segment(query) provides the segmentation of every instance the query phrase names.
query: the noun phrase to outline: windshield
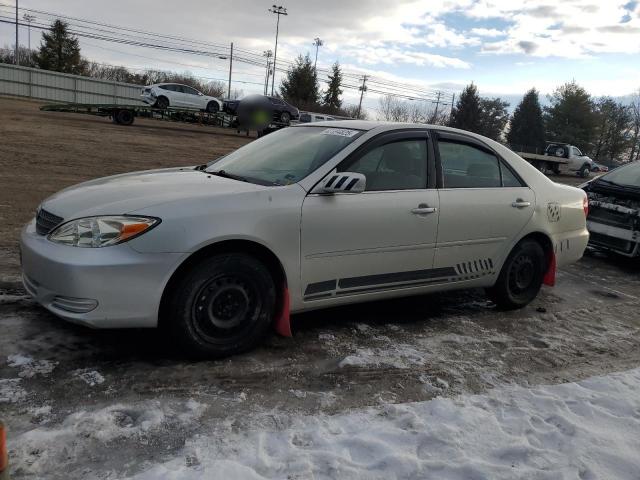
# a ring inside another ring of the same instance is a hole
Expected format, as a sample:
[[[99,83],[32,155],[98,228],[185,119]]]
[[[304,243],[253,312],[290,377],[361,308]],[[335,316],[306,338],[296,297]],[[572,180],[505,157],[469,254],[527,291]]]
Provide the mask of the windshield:
[[[208,164],[206,171],[210,173],[221,172],[228,176],[240,177],[249,182],[268,185],[287,185],[299,181],[317,169],[361,135],[362,131],[353,129],[318,127],[294,127],[282,129],[258,139],[219,159]]]
[[[628,165],[620,167],[598,178],[597,181],[602,181],[622,186],[628,186],[638,188],[640,187],[640,162],[635,162]]]

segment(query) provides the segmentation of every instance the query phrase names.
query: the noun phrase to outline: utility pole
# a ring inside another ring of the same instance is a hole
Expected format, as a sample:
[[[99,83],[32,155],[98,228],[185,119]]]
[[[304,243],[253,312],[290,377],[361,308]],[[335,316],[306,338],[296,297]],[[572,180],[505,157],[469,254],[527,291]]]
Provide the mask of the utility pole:
[[[19,65],[19,25],[18,18],[19,4],[19,0],[16,0],[15,15],[15,65]]]
[[[437,95],[436,103],[433,116],[433,121],[436,122],[437,120],[438,109],[440,101],[441,96],[441,92],[439,91],[438,90]]]
[[[318,51],[320,46],[323,46],[324,42],[318,37],[316,37],[313,44],[316,48],[315,59],[314,66],[314,70],[317,70],[316,66],[317,66]]]
[[[363,75],[363,81],[362,85],[359,89],[361,92],[359,104],[357,114],[357,119],[359,119],[360,118],[362,102],[364,93],[367,90],[366,85],[367,75]]]
[[[265,97],[268,93],[268,89],[269,81],[270,74],[271,62],[270,58],[273,56],[273,52],[270,50],[265,50],[267,51],[263,51],[263,57],[264,55],[267,59],[266,68],[265,78],[264,93]]]
[[[277,15],[276,37],[275,44],[273,66],[273,72],[271,94],[273,97],[274,93],[274,87],[276,68],[277,52],[279,29],[279,23],[281,15],[288,15],[286,8],[282,6],[277,6],[274,4],[268,11]]]
[[[231,99],[231,85],[232,73],[233,53],[233,42],[231,42],[230,49],[230,54],[229,73],[228,90],[228,94],[227,98]]]
[[[453,111],[455,103],[455,93],[453,93],[452,96],[451,106],[449,119],[449,123],[451,123]]]
[[[28,23],[28,46],[29,52],[31,52],[31,48],[30,35],[31,23],[37,18],[33,15],[32,15],[25,13],[23,16],[23,20]]]

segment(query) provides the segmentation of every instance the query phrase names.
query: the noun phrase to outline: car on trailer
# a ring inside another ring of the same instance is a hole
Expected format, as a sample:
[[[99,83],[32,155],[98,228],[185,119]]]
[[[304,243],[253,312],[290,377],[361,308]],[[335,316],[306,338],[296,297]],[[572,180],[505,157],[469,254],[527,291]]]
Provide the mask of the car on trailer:
[[[97,328],[160,327],[168,330],[174,343],[197,357],[221,357],[251,349],[265,338],[271,325],[281,335],[291,335],[288,314],[354,303],[457,289],[484,288],[500,309],[524,308],[536,297],[543,283],[554,284],[555,268],[579,260],[587,244],[585,191],[553,182],[505,146],[476,134],[440,126],[354,121],[302,124],[278,130],[216,160],[199,166],[153,170],[97,179],[63,190],[45,200],[21,234],[23,282],[28,293],[53,313],[67,320]]]
[[[141,98],[143,102],[159,109],[165,109],[169,107],[190,108],[198,109],[210,113],[216,113],[222,110],[223,105],[222,101],[215,97],[206,95],[194,88],[187,85],[172,83],[161,83],[153,85],[147,86],[142,89]]]
[[[279,97],[260,95],[249,95],[241,99],[225,99],[223,105],[223,111],[228,114],[233,115],[238,115],[242,109],[260,109],[270,113],[271,122],[281,123],[287,125],[293,120],[297,120],[301,117],[298,109]],[[241,109],[241,103],[243,106]]]

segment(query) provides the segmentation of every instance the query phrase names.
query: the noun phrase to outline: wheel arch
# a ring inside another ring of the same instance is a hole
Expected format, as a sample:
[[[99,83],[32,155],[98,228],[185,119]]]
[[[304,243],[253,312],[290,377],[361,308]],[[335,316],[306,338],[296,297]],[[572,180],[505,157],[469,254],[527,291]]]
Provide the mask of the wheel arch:
[[[520,243],[525,240],[533,240],[540,244],[544,251],[546,262],[544,274],[547,275],[553,266],[555,269],[554,246],[553,241],[549,235],[541,231],[534,231],[525,235],[517,241],[509,253]]]
[[[275,328],[278,333],[289,332],[289,309],[288,286],[286,272],[279,258],[267,247],[262,244],[252,240],[240,239],[227,239],[206,245],[189,255],[174,271],[165,285],[160,302],[158,320],[158,326],[162,327],[168,319],[166,318],[167,304],[170,296],[169,294],[188,270],[200,260],[214,255],[226,253],[244,253],[252,256],[262,262],[266,266],[272,277],[276,286],[277,295],[276,300]],[[286,322],[286,325],[278,325],[279,322]]]

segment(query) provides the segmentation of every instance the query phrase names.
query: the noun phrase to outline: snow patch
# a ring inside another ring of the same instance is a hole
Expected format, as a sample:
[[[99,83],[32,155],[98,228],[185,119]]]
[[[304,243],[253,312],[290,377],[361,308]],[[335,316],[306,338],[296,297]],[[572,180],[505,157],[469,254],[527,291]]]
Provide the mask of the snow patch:
[[[12,448],[15,468],[38,478],[55,468],[60,468],[61,459],[74,462],[91,454],[92,449],[107,449],[109,442],[130,440],[142,444],[147,444],[151,439],[195,424],[205,411],[206,406],[194,400],[183,402],[164,402],[157,400],[135,404],[118,404],[95,410],[83,410],[67,416],[60,424],[37,427],[14,438]],[[43,407],[37,413],[46,416],[50,411],[50,407]]]
[[[19,354],[14,355],[9,355],[7,358],[8,366],[14,368],[19,368],[21,372],[17,373],[19,377],[27,378],[31,378],[37,375],[41,375],[45,376],[49,374],[54,370],[58,363],[58,362],[46,360],[35,360],[31,357]]]
[[[98,371],[89,369],[80,369],[72,372],[72,375],[78,378],[83,381],[88,385],[92,387],[104,383],[105,379]]]
[[[17,378],[15,379],[0,379],[0,403],[16,403],[24,400],[27,396],[27,392],[20,386],[21,378]]]
[[[218,425],[209,436],[199,436],[188,442],[182,455],[136,475],[130,480],[153,480],[218,478],[267,479],[275,478],[358,479],[418,478],[445,480],[465,478],[518,479],[598,478],[637,479],[640,464],[640,368],[630,371],[592,378],[581,382],[532,388],[514,387],[499,388],[482,395],[461,396],[453,399],[439,398],[425,402],[384,406],[332,416],[293,416],[285,414],[256,416],[245,423],[251,430],[234,430],[227,425]]]
[[[384,365],[399,368],[409,368],[413,366],[421,365],[425,364],[424,354],[411,346],[406,344],[391,344],[382,348],[358,348],[354,354],[346,356],[343,360],[339,362],[339,367],[353,366],[357,367],[374,366],[380,366]]]

